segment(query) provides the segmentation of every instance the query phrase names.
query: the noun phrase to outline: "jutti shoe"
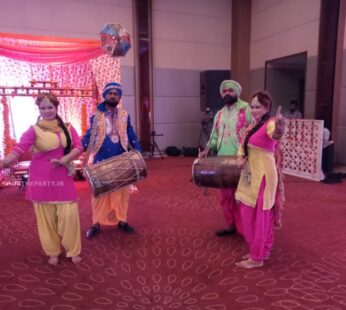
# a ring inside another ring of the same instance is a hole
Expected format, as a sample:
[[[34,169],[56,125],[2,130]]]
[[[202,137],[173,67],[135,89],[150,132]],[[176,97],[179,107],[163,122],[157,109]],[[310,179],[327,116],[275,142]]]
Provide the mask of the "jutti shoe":
[[[123,230],[123,231],[127,233],[132,234],[135,232],[134,228],[130,226],[127,222],[122,222],[122,221],[118,223],[118,227]]]
[[[241,268],[250,269],[255,268],[259,268],[263,266],[263,261],[255,261],[249,258],[250,259],[243,260],[234,264],[237,264],[235,265]]]
[[[95,236],[100,232],[100,226],[98,223],[93,225],[87,230],[86,235],[86,239],[91,239]]]

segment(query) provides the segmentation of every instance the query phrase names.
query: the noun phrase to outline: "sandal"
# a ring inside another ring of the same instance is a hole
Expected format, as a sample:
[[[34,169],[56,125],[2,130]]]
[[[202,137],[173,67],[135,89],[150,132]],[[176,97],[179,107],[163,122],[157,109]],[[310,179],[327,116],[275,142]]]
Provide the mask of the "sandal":
[[[72,256],[71,259],[74,264],[80,263],[79,262],[83,259],[78,255],[74,256]]]

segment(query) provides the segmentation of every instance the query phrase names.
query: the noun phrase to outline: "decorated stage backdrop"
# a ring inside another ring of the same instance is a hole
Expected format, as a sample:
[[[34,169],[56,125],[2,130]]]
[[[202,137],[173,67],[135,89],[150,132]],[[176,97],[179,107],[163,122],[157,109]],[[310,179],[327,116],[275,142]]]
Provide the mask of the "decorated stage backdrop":
[[[5,138],[5,133],[10,132],[13,139],[15,127],[18,123],[11,113],[11,103],[21,90],[20,88],[30,86],[31,81],[47,81],[56,82],[59,89],[93,89],[99,92],[98,96],[83,97],[78,95],[66,96],[60,96],[59,113],[64,120],[72,123],[80,134],[84,132],[88,124],[89,117],[95,109],[97,102],[101,98],[100,94],[105,84],[111,81],[121,82],[120,71],[120,61],[118,57],[111,57],[102,51],[99,40],[88,40],[53,38],[35,36],[6,34],[0,33],[0,85],[5,87],[12,86],[18,87],[18,91],[12,93],[0,92],[0,96],[5,104],[0,104],[0,156],[4,155]],[[21,114],[27,114],[30,110],[35,109],[34,102],[34,96],[28,95],[23,102]],[[5,120],[6,113],[9,114],[9,121]]]
[[[293,119],[291,120],[287,120],[287,124],[286,133],[281,142],[281,146],[283,153],[283,173],[312,180],[319,181],[323,179],[322,162],[323,128],[324,124],[323,120],[297,119]]]

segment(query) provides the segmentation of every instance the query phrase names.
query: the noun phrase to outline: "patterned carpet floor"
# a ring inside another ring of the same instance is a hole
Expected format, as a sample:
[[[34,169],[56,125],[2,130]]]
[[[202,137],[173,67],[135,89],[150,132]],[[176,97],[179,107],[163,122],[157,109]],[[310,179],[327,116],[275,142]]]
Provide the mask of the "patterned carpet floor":
[[[192,158],[183,157],[147,160],[148,178],[136,184],[140,192],[131,195],[128,222],[136,228],[135,235],[127,235],[116,227],[103,227],[101,233],[89,242],[83,237],[91,222],[90,191],[85,181],[76,182],[79,198],[79,206],[82,230],[82,262],[76,265],[62,256],[57,268],[48,264],[39,244],[34,214],[31,203],[24,200],[24,192],[16,187],[0,188],[0,309],[44,309],[61,310],[84,309],[113,309],[158,310],[181,309],[196,310],[200,309],[217,310],[242,309],[252,310],[285,309],[299,310],[314,309],[346,309],[346,182],[338,184],[327,184],[286,176],[286,202],[283,214],[283,228],[276,232],[275,246],[269,261],[261,269],[243,270],[234,265],[247,252],[244,240],[238,236],[219,238],[215,236],[215,231],[223,227],[223,217],[218,202],[218,191],[210,188],[207,192],[191,183]]]

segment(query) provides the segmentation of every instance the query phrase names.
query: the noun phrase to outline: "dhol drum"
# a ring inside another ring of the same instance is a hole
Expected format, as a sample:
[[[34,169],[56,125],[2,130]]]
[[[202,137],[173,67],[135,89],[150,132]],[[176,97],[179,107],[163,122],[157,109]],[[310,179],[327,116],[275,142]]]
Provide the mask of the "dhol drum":
[[[84,168],[84,173],[88,181],[92,191],[93,196],[97,197],[119,189],[125,186],[129,185],[147,177],[147,171],[145,162],[140,153],[136,150],[132,150],[95,164],[89,165]]]
[[[216,188],[236,188],[239,180],[240,176],[241,169],[237,167],[237,156],[212,156],[194,160],[192,172],[194,183],[198,186]]]

